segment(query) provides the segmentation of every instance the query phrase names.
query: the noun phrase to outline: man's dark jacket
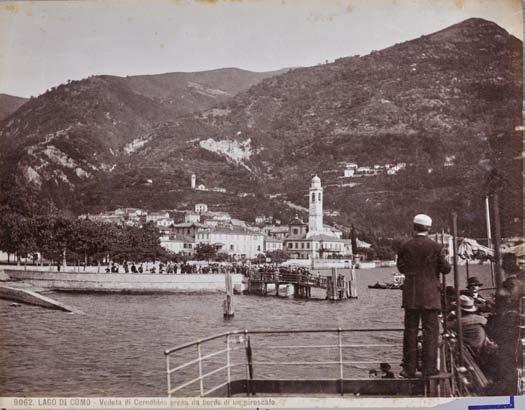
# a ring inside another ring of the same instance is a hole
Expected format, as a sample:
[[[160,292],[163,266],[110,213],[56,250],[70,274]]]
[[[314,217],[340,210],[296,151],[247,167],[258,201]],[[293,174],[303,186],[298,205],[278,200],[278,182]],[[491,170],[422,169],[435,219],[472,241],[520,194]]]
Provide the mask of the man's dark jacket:
[[[451,269],[450,265],[446,260],[442,250],[442,246],[425,236],[417,236],[403,245],[398,254],[397,266],[400,272],[405,275],[405,280],[403,286],[402,307],[408,309],[441,309],[440,280],[439,273],[449,273]]]

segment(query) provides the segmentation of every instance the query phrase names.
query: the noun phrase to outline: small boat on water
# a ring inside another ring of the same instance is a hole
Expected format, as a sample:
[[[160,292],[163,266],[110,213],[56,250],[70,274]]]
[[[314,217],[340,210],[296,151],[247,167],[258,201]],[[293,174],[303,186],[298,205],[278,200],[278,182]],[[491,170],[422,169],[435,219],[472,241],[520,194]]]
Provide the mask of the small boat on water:
[[[373,289],[402,289],[402,287],[405,277],[403,274],[397,272],[393,274],[393,278],[392,282],[387,282],[383,283],[377,282],[376,283],[372,285],[368,285],[368,288]]]
[[[368,288],[371,289],[402,289],[402,284],[386,283],[380,284],[382,283],[377,282],[373,285],[368,285]]]

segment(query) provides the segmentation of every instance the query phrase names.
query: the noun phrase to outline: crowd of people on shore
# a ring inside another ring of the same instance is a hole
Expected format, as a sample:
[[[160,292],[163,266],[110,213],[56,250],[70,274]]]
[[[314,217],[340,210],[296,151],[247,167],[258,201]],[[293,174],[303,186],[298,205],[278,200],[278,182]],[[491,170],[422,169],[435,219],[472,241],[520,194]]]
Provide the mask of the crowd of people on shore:
[[[263,274],[267,273],[271,274],[275,273],[286,274],[299,274],[306,275],[310,274],[310,270],[308,268],[300,266],[277,266],[270,264],[265,264],[261,265],[258,265],[256,272]]]
[[[121,264],[113,263],[105,268],[105,273],[120,273],[143,274],[211,274],[240,273],[247,276],[250,268],[246,263],[191,263],[185,262],[177,263],[169,262],[165,263],[161,262],[149,262],[143,263],[125,262]]]
[[[308,275],[310,272],[308,268],[299,266],[277,266],[274,264],[262,264],[254,265],[243,262],[183,262],[179,263],[169,262],[165,263],[161,262],[147,262],[143,263],[125,262],[120,264],[113,262],[104,269],[106,273],[156,274],[212,274],[239,273],[248,276],[252,273],[257,273],[261,274],[268,273],[279,273],[284,274],[288,273]]]

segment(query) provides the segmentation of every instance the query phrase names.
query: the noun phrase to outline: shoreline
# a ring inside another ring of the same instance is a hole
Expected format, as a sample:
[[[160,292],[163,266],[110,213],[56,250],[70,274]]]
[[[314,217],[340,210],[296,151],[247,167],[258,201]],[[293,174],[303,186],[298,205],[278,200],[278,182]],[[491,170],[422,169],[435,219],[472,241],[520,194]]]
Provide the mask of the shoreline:
[[[66,292],[89,293],[112,293],[135,294],[166,293],[225,293],[225,274],[148,274],[114,273],[90,273],[35,271],[29,270],[7,270],[3,271],[10,279],[10,283],[20,282],[34,286],[40,289]],[[234,286],[238,291],[243,291],[243,275],[236,273],[230,275]]]

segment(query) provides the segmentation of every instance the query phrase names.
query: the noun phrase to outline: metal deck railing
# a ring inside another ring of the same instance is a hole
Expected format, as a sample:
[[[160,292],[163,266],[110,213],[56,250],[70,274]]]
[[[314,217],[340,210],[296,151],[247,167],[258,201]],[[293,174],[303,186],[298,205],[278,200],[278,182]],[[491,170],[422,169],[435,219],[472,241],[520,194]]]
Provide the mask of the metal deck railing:
[[[242,382],[244,393],[255,395],[257,382],[254,376],[254,368],[258,371],[258,379],[276,383],[284,377],[287,382],[299,384],[309,381],[324,382],[333,382],[330,388],[343,394],[345,386],[350,379],[346,371],[349,366],[359,367],[362,375],[358,379],[361,384],[371,383],[368,374],[369,366],[377,366],[381,362],[399,363],[402,349],[402,329],[337,329],[316,330],[279,330],[231,331],[200,339],[165,351],[168,396],[183,393],[185,388],[192,395],[207,396],[220,393],[230,396],[239,392],[231,387],[237,382]],[[344,341],[346,335],[366,334],[373,335],[372,340],[358,343]],[[389,381],[393,384],[401,384],[406,380],[398,379],[375,380],[385,385]],[[298,378],[295,371],[289,372],[283,370],[302,368],[305,378]],[[296,344],[282,339],[281,336],[292,337],[294,341],[303,341]],[[305,339],[312,338],[317,335],[311,344],[303,343]],[[324,379],[320,374],[321,368],[327,368]],[[323,357],[322,351],[327,352],[329,357]],[[196,372],[192,374],[190,367],[195,367]],[[253,344],[255,339],[258,343],[255,350]],[[373,338],[381,340],[373,343]],[[382,339],[387,339],[387,343],[382,343]]]
[[[520,306],[520,318],[519,339],[517,355],[517,394],[521,395],[525,394],[525,297],[522,296]]]

